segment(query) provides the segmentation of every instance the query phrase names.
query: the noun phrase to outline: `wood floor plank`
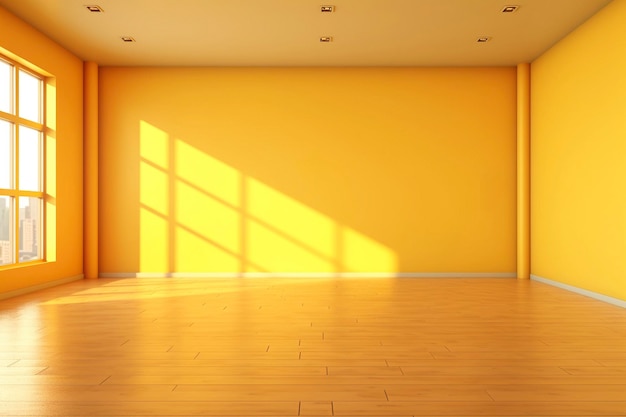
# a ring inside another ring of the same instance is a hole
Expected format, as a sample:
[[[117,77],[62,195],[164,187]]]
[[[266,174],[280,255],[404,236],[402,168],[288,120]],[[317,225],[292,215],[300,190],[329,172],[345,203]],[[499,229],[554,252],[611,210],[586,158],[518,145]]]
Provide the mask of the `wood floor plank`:
[[[597,402],[625,401],[626,395],[626,384],[620,385],[575,385],[545,385],[538,387],[525,385],[515,385],[492,387],[488,387],[487,391],[492,398],[496,401],[540,402],[561,401],[576,402],[574,401]]]
[[[150,366],[138,367],[103,367],[99,366],[89,367],[59,367],[49,367],[39,372],[40,375],[91,375],[95,373],[100,374],[107,373],[111,375],[118,376],[128,375],[133,376],[234,376],[242,377],[257,376],[306,376],[327,375],[327,367],[313,366],[298,367],[296,366],[256,366],[252,367],[242,366],[202,366],[164,366],[154,367]],[[30,368],[6,368],[9,369],[32,369]]]
[[[334,416],[333,403],[330,401],[319,401],[313,402],[307,401],[303,401],[300,403],[299,416]]]
[[[450,384],[430,385],[408,385],[387,385],[385,391],[390,402],[419,401],[444,401],[448,402],[459,401],[463,402],[472,401],[493,401],[485,386],[466,384],[454,385]]]
[[[154,384],[160,385],[172,383],[179,385],[219,385],[242,384],[313,385],[327,384],[332,385],[368,385],[375,384],[384,387],[391,385],[451,385],[474,384],[497,385],[524,384],[540,386],[545,385],[578,385],[582,384],[595,385],[619,385],[624,384],[624,378],[620,376],[584,377],[565,375],[561,377],[531,376],[503,376],[499,375],[489,376],[459,376],[442,375],[438,376],[313,376],[301,377],[295,376],[283,377],[262,377],[248,376],[244,380],[237,376],[108,376],[104,384],[126,385],[141,384],[149,385]]]
[[[34,360],[42,358],[44,355],[39,351],[35,349],[31,350],[14,350],[12,349],[4,350],[0,347],[0,360],[12,362],[22,359],[32,359]]]
[[[452,402],[446,401],[442,402],[415,401],[411,402],[391,402],[369,403],[347,402],[334,402],[334,416],[386,416],[404,414],[416,416],[491,416],[495,417],[512,416],[561,416],[565,417],[580,416],[598,417],[605,416],[623,416],[626,409],[626,402],[562,402],[552,401],[543,403],[527,402]]]
[[[228,385],[214,384],[212,385],[177,385],[173,393],[174,397],[178,400],[193,401],[209,400],[240,401],[276,401],[280,400],[287,401],[327,402],[334,401],[386,401],[386,396],[384,390],[377,386],[367,385],[351,385],[347,384],[337,385],[322,384],[318,385],[297,385],[261,384],[252,385],[244,384],[232,384]]]
[[[556,366],[525,366],[522,362],[516,366],[474,366],[456,367],[428,366],[414,367],[410,366],[401,368],[404,375],[412,376],[429,375],[472,376],[507,376],[511,377],[526,376],[558,376],[566,374],[566,370]]]
[[[597,361],[599,365],[609,367],[626,367],[626,359],[607,359],[605,360],[599,360]],[[573,365],[571,366],[577,367],[586,366],[584,365]]]
[[[330,351],[326,352],[302,352],[300,358],[308,360],[328,360],[326,359],[337,360],[354,358],[361,359],[382,359],[391,360],[414,359],[428,359],[432,358],[432,354],[430,351],[416,352],[386,352],[382,350],[379,352],[361,352],[339,351],[334,352]]]
[[[154,402],[170,400],[175,385],[152,385],[148,386],[130,385],[121,386],[107,385],[68,385],[52,386],[30,385],[0,385],[0,402],[21,402],[40,401],[53,403],[58,402],[123,402],[150,401]]]
[[[386,361],[381,359],[366,359],[344,360],[339,359],[311,360],[297,359],[293,360],[287,359],[222,359],[218,360],[210,359],[143,359],[139,358],[131,359],[121,359],[101,358],[98,362],[98,366],[107,370],[113,367],[209,367],[219,366],[228,367],[234,366],[239,367],[324,367],[337,366],[360,367],[384,367],[388,366]],[[10,367],[39,367],[43,368],[54,367],[67,367],[71,368],[84,367],[93,367],[93,360],[81,358],[71,359],[52,358],[48,359],[30,359],[10,361]],[[598,366],[597,362],[586,363],[579,361],[564,363],[573,366]]]
[[[405,375],[400,367],[389,367],[391,366],[384,367],[380,366],[376,367],[358,366],[334,366],[330,367],[327,367],[327,374],[333,376],[400,376]]]
[[[41,373],[47,369],[46,367],[10,367],[0,367],[0,378],[6,376],[23,376],[36,375]]]
[[[514,359],[523,360],[527,359],[531,360],[535,359],[558,360],[568,359],[573,360],[577,359],[601,361],[608,360],[626,360],[626,352],[616,351],[604,351],[586,350],[582,348],[578,350],[561,349],[563,350],[535,351],[518,352],[500,351],[464,352],[432,352],[432,356],[437,359],[491,359]]]
[[[585,359],[512,359],[491,358],[487,359],[457,359],[435,360],[387,360],[388,366],[407,367],[488,367],[492,366],[499,367],[544,367],[548,366],[557,367],[573,367],[606,366],[605,361],[600,361]],[[624,361],[624,366],[626,366],[626,361]]]
[[[300,354],[298,351],[288,352],[271,352],[273,351],[255,353],[237,352],[230,351],[225,348],[224,350],[211,352],[212,351],[200,351],[193,357],[198,359],[205,360],[252,359],[277,360],[294,360],[300,358]],[[190,353],[189,356],[193,356]],[[314,359],[320,359],[319,357]]]
[[[277,417],[298,415],[299,402],[179,402],[174,405],[170,402],[155,401],[129,402],[100,402],[82,401],[49,403],[51,402],[8,402],[0,403],[0,416],[36,416],[73,417],[96,416],[100,417],[111,416],[156,416],[161,415],[193,417],[202,416],[239,416],[243,415],[258,416],[272,416]]]
[[[582,375],[587,376],[626,376],[626,367],[610,366],[598,366],[594,367],[563,367],[562,369],[569,374],[578,376]]]

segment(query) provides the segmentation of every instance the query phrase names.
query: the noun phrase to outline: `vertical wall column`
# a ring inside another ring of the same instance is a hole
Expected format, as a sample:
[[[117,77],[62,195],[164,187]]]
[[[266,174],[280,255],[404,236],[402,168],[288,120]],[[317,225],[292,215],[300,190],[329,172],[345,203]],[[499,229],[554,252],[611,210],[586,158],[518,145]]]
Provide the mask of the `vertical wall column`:
[[[99,270],[98,261],[98,243],[99,239],[98,232],[98,182],[98,95],[98,65],[94,62],[84,62],[84,69],[84,151],[84,267],[85,278],[97,278]]]
[[[517,275],[518,279],[530,279],[530,273],[530,64],[526,63],[517,65]]]

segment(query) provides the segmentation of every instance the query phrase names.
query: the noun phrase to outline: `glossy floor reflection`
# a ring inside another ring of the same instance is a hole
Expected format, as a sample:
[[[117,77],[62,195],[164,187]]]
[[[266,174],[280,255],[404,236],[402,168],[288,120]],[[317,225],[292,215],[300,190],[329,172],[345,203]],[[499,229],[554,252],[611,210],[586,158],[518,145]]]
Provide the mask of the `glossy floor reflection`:
[[[626,416],[626,310],[539,283],[502,279],[279,279],[135,279],[82,281],[0,302],[0,416],[507,416]]]

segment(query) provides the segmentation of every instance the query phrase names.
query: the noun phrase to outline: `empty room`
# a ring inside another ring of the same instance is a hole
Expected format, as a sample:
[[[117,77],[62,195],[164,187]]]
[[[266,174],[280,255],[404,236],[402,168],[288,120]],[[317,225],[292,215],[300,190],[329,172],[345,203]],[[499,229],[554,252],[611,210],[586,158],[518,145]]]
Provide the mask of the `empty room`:
[[[0,0],[0,416],[11,417],[365,416],[626,416],[626,19],[626,0],[386,0],[338,0],[326,3],[307,0],[131,0]]]

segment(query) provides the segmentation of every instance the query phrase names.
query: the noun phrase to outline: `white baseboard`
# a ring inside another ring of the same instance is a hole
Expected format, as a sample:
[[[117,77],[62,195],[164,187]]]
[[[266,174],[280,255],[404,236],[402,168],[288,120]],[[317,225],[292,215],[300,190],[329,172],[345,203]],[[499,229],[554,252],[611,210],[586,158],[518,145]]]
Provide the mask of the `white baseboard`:
[[[598,293],[584,289],[560,282],[552,280],[539,276],[531,274],[530,278],[535,281],[543,283],[556,287],[585,296],[592,298],[611,304],[624,308],[626,308],[626,300],[623,300]]]
[[[100,273],[99,276],[103,278],[516,278],[516,272],[486,272],[480,273],[470,272],[327,272],[246,272],[240,273],[210,272],[202,273],[194,272],[186,273],[182,272],[160,273],[138,272],[126,272],[122,273]]]
[[[0,300],[11,298],[30,293],[49,288],[68,283],[84,279],[83,273],[78,275],[64,278],[36,285],[18,289],[2,293],[0,293]]]

